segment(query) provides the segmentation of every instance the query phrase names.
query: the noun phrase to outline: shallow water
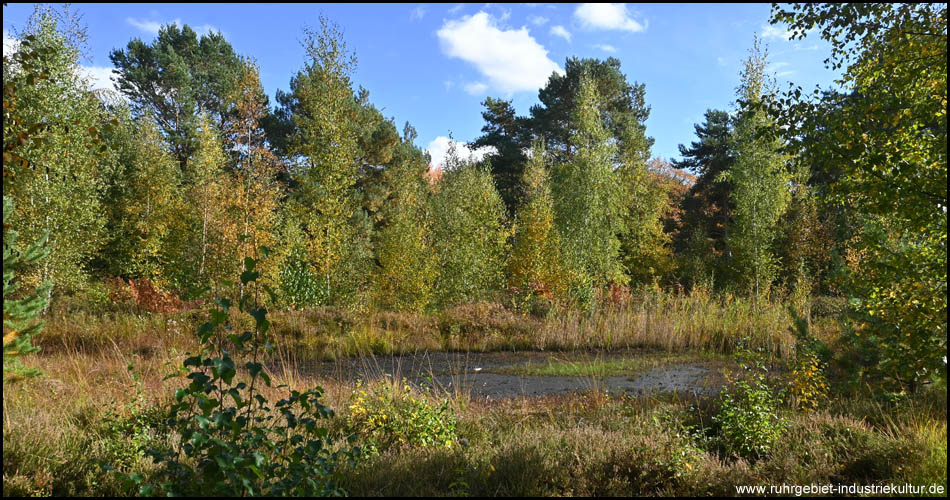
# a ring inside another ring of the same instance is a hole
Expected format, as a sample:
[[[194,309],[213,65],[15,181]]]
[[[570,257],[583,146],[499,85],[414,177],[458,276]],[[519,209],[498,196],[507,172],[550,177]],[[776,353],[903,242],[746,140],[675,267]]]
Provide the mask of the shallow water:
[[[552,358],[552,352],[530,352],[454,353],[423,353],[410,355],[362,357],[330,362],[315,362],[299,368],[309,374],[341,380],[371,380],[382,378],[406,379],[409,383],[455,394],[469,394],[475,398],[498,399],[522,396],[530,397],[590,390],[600,388],[612,394],[648,395],[654,393],[676,393],[700,396],[714,395],[719,392],[723,382],[715,363],[708,361],[674,361],[627,376],[529,376],[502,372],[534,362],[543,362]],[[569,352],[556,352],[556,359],[561,362],[608,361],[631,359],[656,353],[633,350],[607,353]]]

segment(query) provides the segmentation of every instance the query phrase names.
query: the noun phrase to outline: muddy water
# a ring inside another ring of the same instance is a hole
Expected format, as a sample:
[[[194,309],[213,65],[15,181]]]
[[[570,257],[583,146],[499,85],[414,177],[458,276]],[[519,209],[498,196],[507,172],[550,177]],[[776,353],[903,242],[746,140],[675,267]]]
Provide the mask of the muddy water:
[[[368,381],[382,377],[404,379],[417,386],[425,386],[455,394],[469,394],[474,398],[498,399],[522,396],[537,396],[602,389],[612,394],[644,395],[654,393],[675,393],[704,396],[717,394],[722,385],[718,364],[710,361],[671,362],[623,376],[529,376],[510,373],[513,368],[522,367],[527,363],[543,363],[551,359],[552,353],[539,352],[447,353],[441,352],[409,355],[364,357],[331,362],[317,362],[300,368],[314,375],[336,379]],[[630,350],[610,353],[556,353],[557,360],[570,362],[627,360],[646,355],[643,351]]]

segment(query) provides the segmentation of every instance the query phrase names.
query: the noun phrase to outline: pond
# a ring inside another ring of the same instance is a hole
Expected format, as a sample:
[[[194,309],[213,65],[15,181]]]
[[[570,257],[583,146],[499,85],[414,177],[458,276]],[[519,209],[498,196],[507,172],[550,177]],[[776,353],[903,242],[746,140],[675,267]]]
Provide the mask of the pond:
[[[720,373],[725,360],[704,354],[677,354],[632,349],[612,352],[548,352],[526,351],[500,352],[426,352],[408,355],[388,356],[371,356],[333,361],[307,363],[297,367],[310,375],[341,380],[359,380],[368,381],[384,377],[399,380],[404,379],[411,384],[457,395],[466,395],[490,400],[522,396],[527,397],[601,389],[611,394],[647,395],[653,393],[676,393],[702,396],[717,395],[724,382]]]

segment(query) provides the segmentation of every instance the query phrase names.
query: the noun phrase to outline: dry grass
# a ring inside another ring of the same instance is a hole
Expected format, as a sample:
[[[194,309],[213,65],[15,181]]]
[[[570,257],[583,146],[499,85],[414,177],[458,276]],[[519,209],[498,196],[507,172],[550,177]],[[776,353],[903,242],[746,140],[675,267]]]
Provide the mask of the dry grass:
[[[709,417],[716,412],[716,400],[610,397],[594,386],[588,393],[536,398],[516,398],[490,404],[463,392],[448,393],[458,424],[459,445],[450,449],[407,447],[389,450],[345,471],[345,486],[352,495],[735,495],[736,484],[855,482],[936,483],[946,486],[946,387],[934,388],[913,398],[883,404],[868,394],[835,397],[821,412],[804,413],[783,409],[792,423],[772,456],[753,463],[729,456],[683,429],[693,425],[714,436]],[[165,406],[180,379],[162,380],[197,348],[194,330],[204,318],[200,311],[160,315],[121,313],[97,315],[76,311],[49,319],[39,342],[44,351],[25,360],[45,372],[42,377],[4,386],[4,495],[120,495],[134,492],[100,466],[122,462],[122,470],[148,474],[152,465],[138,455],[131,440],[109,424],[138,410]],[[368,353],[384,354],[444,349],[564,349],[650,347],[668,351],[729,353],[740,338],[748,337],[780,358],[787,356],[793,345],[787,313],[780,305],[765,306],[756,314],[751,305],[736,299],[655,294],[638,297],[622,305],[587,315],[562,311],[542,319],[519,315],[493,304],[468,305],[437,314],[412,315],[389,313],[363,315],[330,308],[271,314],[278,351],[268,365],[275,383],[301,389],[322,385],[325,403],[345,417],[355,386],[339,377],[314,378],[301,369],[309,361]],[[836,334],[830,321],[814,329],[828,340]],[[414,391],[414,398],[438,400],[445,396]],[[267,389],[268,398],[279,398],[286,389]],[[132,361],[139,383],[127,369]],[[338,421],[330,429],[343,432]]]

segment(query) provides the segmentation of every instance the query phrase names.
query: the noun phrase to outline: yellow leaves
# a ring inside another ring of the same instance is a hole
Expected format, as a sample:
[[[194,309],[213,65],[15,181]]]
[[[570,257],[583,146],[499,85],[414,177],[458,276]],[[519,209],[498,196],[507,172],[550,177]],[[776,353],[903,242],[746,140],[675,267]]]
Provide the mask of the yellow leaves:
[[[6,346],[14,342],[19,335],[19,331],[14,329],[7,334],[3,338],[3,345]]]

